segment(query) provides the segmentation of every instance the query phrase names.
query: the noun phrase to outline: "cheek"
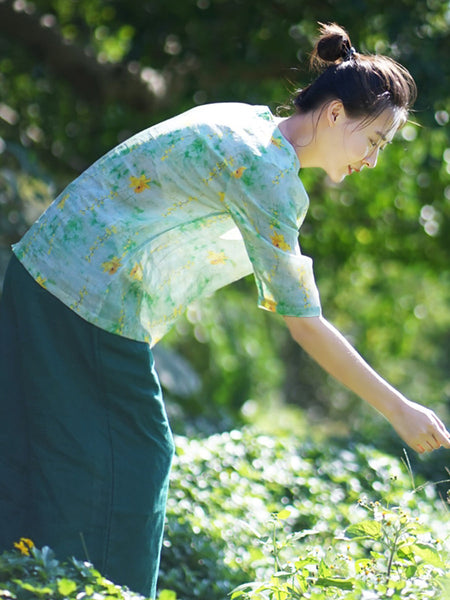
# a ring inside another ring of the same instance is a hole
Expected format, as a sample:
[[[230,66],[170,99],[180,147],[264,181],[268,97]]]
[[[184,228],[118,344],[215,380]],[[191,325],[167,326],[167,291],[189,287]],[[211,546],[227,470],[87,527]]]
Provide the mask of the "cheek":
[[[357,145],[352,137],[344,138],[341,146],[342,150],[340,157],[344,163],[348,163],[352,162],[355,157],[358,150]]]
[[[349,141],[348,148],[348,154],[354,159],[363,159],[367,154],[369,150],[368,142],[360,137],[355,137]]]

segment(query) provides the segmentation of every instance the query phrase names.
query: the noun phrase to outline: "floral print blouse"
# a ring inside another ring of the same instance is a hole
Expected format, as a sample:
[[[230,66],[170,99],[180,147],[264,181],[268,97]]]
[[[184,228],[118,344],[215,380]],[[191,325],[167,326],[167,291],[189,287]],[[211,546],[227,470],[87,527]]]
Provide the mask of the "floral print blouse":
[[[38,283],[86,320],[110,332],[155,345],[190,303],[252,272],[256,282],[259,306],[270,311],[292,316],[317,316],[321,313],[319,297],[314,280],[311,259],[301,254],[298,242],[298,232],[308,208],[308,197],[298,176],[300,166],[295,151],[278,129],[278,122],[267,107],[235,103],[222,103],[197,107],[139,133],[119,145],[97,161],[63,191],[13,249],[18,258]]]

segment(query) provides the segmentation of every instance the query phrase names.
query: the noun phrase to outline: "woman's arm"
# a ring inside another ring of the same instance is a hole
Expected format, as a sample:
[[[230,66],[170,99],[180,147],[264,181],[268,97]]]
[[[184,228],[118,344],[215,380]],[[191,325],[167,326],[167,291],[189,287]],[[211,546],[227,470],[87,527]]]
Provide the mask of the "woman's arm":
[[[294,340],[329,373],[384,415],[407,444],[420,453],[443,447],[450,448],[450,435],[444,425],[432,410],[410,401],[391,386],[374,371],[338,331],[322,317],[284,317],[287,325]]]

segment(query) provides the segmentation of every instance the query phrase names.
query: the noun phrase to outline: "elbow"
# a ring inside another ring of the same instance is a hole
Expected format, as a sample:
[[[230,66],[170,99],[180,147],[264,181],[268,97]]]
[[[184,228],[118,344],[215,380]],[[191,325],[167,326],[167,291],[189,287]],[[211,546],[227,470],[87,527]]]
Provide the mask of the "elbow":
[[[297,343],[303,346],[309,339],[316,337],[317,334],[322,325],[323,318],[321,316],[313,317],[288,317],[287,315],[284,319],[292,337]]]

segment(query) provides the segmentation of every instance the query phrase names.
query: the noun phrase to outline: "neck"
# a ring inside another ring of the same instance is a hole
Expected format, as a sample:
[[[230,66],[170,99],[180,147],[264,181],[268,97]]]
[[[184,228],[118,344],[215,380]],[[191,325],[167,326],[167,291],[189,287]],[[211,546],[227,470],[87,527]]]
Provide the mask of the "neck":
[[[279,128],[282,134],[293,147],[299,159],[300,164],[302,168],[316,167],[320,167],[317,139],[317,130],[318,126],[317,119],[315,112],[309,113],[297,113],[285,119],[279,124]]]

